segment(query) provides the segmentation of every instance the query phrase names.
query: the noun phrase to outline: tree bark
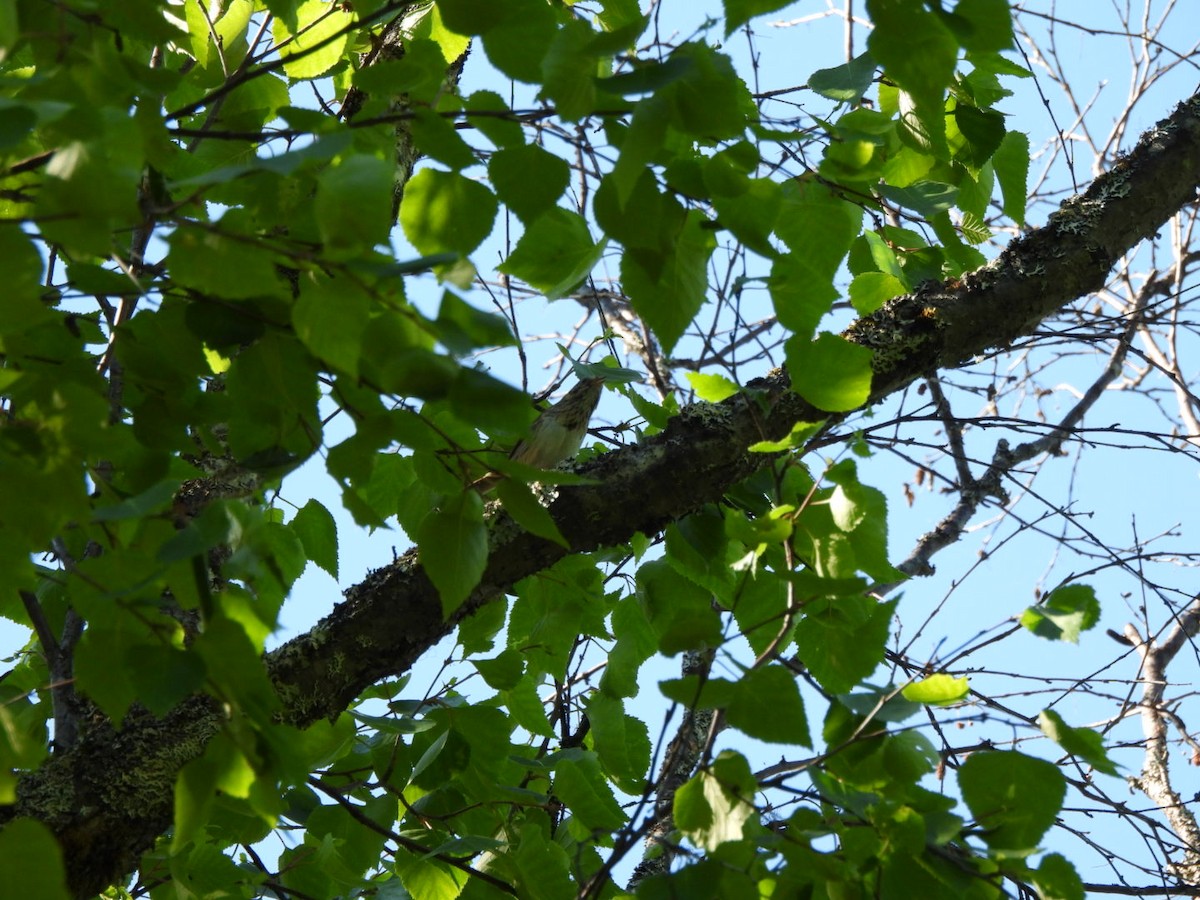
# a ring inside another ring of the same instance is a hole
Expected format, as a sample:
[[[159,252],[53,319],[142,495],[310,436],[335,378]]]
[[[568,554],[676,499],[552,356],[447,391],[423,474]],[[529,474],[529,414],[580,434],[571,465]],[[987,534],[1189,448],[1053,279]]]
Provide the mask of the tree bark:
[[[339,714],[365,688],[381,678],[402,673],[464,617],[499,598],[519,580],[546,568],[567,554],[624,542],[637,532],[650,533],[718,498],[769,458],[745,451],[752,442],[785,435],[795,423],[828,417],[789,391],[786,373],[777,371],[724,403],[688,406],[663,432],[641,444],[604,455],[577,468],[598,484],[563,488],[549,508],[570,550],[523,532],[501,512],[494,517],[489,562],[482,582],[448,623],[443,617],[439,597],[412,552],[366,577],[313,629],[265,656],[265,663],[283,704],[283,720],[301,727]],[[852,324],[844,336],[875,351],[875,377],[869,403],[875,403],[929,372],[960,366],[988,349],[1008,346],[1066,304],[1101,287],[1116,261],[1195,198],[1200,179],[1200,95],[1195,95],[1145,134],[1132,153],[1080,195],[1065,202],[1046,224],[1013,241],[995,262],[961,279],[921,289]],[[89,897],[126,873],[170,823],[174,776],[185,763],[199,756],[223,722],[215,703],[196,697],[162,719],[133,716],[121,731],[95,727],[79,746],[21,779],[16,805],[0,810],[0,824],[20,815],[42,820],[62,841],[72,891]]]

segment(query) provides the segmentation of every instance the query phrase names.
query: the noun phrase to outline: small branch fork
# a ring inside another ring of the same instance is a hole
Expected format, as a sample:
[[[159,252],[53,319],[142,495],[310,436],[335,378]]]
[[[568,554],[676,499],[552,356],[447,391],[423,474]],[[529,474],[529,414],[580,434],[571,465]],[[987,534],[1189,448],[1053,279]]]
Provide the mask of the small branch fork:
[[[932,374],[927,380],[937,413],[945,425],[949,447],[959,476],[959,499],[953,510],[932,529],[920,538],[912,552],[897,568],[910,577],[931,575],[934,570],[931,560],[934,555],[957,542],[981,505],[990,497],[1007,504],[1008,497],[1002,483],[1018,465],[1043,455],[1052,456],[1061,455],[1063,446],[1108,387],[1120,377],[1133,339],[1141,327],[1147,303],[1153,293],[1149,284],[1139,294],[1120,337],[1100,375],[1057,425],[1041,437],[1012,448],[1004,438],[998,441],[991,462],[980,476],[972,475],[963,442],[961,425],[953,416],[937,376]],[[898,587],[899,582],[875,587],[872,592],[881,597]]]

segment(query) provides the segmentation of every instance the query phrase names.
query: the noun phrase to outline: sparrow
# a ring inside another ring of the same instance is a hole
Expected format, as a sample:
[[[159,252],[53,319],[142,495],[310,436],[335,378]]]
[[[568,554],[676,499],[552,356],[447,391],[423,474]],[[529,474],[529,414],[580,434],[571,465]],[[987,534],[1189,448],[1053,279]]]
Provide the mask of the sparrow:
[[[516,444],[508,456],[513,461],[541,469],[550,469],[579,450],[586,435],[591,418],[598,404],[604,382],[604,378],[586,378],[577,383],[562,399],[542,412],[531,427],[529,436]],[[473,481],[471,487],[480,493],[488,492],[505,476],[497,472],[491,472]]]

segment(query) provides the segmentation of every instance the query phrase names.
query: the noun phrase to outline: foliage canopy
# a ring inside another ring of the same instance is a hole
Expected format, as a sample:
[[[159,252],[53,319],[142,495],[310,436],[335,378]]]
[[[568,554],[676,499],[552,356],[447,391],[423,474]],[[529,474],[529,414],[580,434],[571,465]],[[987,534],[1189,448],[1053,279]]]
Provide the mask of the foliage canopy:
[[[1005,510],[1016,466],[1056,455],[1090,406],[1077,406],[1040,440],[971,457],[938,373],[992,355],[1104,283],[1117,262],[1194,199],[1200,162],[1200,101],[1187,101],[1038,230],[1026,228],[1032,143],[1004,105],[1035,66],[1015,51],[1013,16],[1005,0],[866,0],[867,48],[810,73],[804,87],[760,90],[732,46],[788,2],[723,0],[722,16],[679,38],[634,0],[353,0],[131,0],[125,3],[0,1],[0,613],[30,634],[0,686],[0,865],[22,896],[337,897],[995,897],[1024,890],[1063,900],[1085,895],[1077,867],[1049,844],[1068,797],[1120,772],[1101,733],[1054,703],[1019,713],[979,690],[960,656],[918,660],[898,644],[901,581],[923,574],[983,505]],[[619,388],[635,415],[569,472],[529,473],[497,451],[529,433],[528,345],[523,329],[556,333],[562,356],[619,356],[645,373],[647,391]],[[884,436],[865,413],[922,378],[959,504],[897,565],[888,544],[888,496],[859,478],[877,448],[906,438]],[[1101,603],[1086,579],[1063,577],[1012,626],[1031,641],[1078,642],[1100,622]],[[280,646],[280,617],[307,565],[354,583],[320,623]],[[345,572],[347,527],[400,530],[416,548],[373,573]],[[1200,885],[1200,835],[1171,817],[1158,878]],[[1002,732],[959,747],[943,727],[993,714],[1043,740],[1032,750]],[[1125,633],[1146,669],[1165,666],[1195,628],[1175,612],[1161,642]],[[1145,300],[1106,323],[1117,350],[1089,405],[1120,372],[1133,334],[1149,321]],[[450,634],[455,674],[427,693],[412,680],[412,667]],[[1158,808],[1180,807],[1169,781],[1147,762],[1140,786]],[[1147,760],[1165,722],[1148,673]],[[311,479],[335,485],[346,514],[312,496]],[[492,469],[508,475],[493,498],[468,487]],[[555,317],[572,302],[589,315],[575,335]]]

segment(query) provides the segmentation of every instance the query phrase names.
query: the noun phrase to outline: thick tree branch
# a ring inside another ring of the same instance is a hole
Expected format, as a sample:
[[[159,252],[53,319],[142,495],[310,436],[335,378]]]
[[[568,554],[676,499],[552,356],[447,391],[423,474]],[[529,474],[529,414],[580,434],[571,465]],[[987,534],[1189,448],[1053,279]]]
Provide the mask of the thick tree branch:
[[[285,720],[300,726],[337,714],[371,682],[406,670],[463,617],[569,553],[625,542],[636,532],[651,533],[721,495],[760,466],[765,458],[744,450],[752,442],[786,433],[796,423],[826,416],[788,391],[786,374],[777,373],[755,385],[761,391],[687,409],[663,432],[644,443],[596,458],[578,469],[600,482],[594,486],[563,488],[549,510],[570,545],[570,551],[521,531],[501,513],[494,522],[491,555],[482,583],[449,623],[443,620],[439,598],[412,553],[366,577],[318,626],[267,656],[266,663],[283,702]],[[1041,320],[1078,297],[1100,289],[1115,261],[1195,198],[1200,174],[1200,97],[1193,97],[1145,135],[1133,152],[1081,196],[1067,201],[1045,226],[1013,242],[994,263],[964,278],[896,300],[850,327],[847,338],[876,350],[876,378],[869,402],[874,403],[929,372],[958,365],[1029,333]],[[80,896],[92,895],[123,872],[168,824],[174,772],[202,752],[206,740],[222,723],[215,704],[194,700],[162,720],[134,719],[120,734],[99,730],[75,750],[22,779],[17,805],[0,810],[0,823],[16,816],[32,816],[48,824],[65,841],[72,888]],[[105,784],[96,767],[110,767],[112,779]]]

